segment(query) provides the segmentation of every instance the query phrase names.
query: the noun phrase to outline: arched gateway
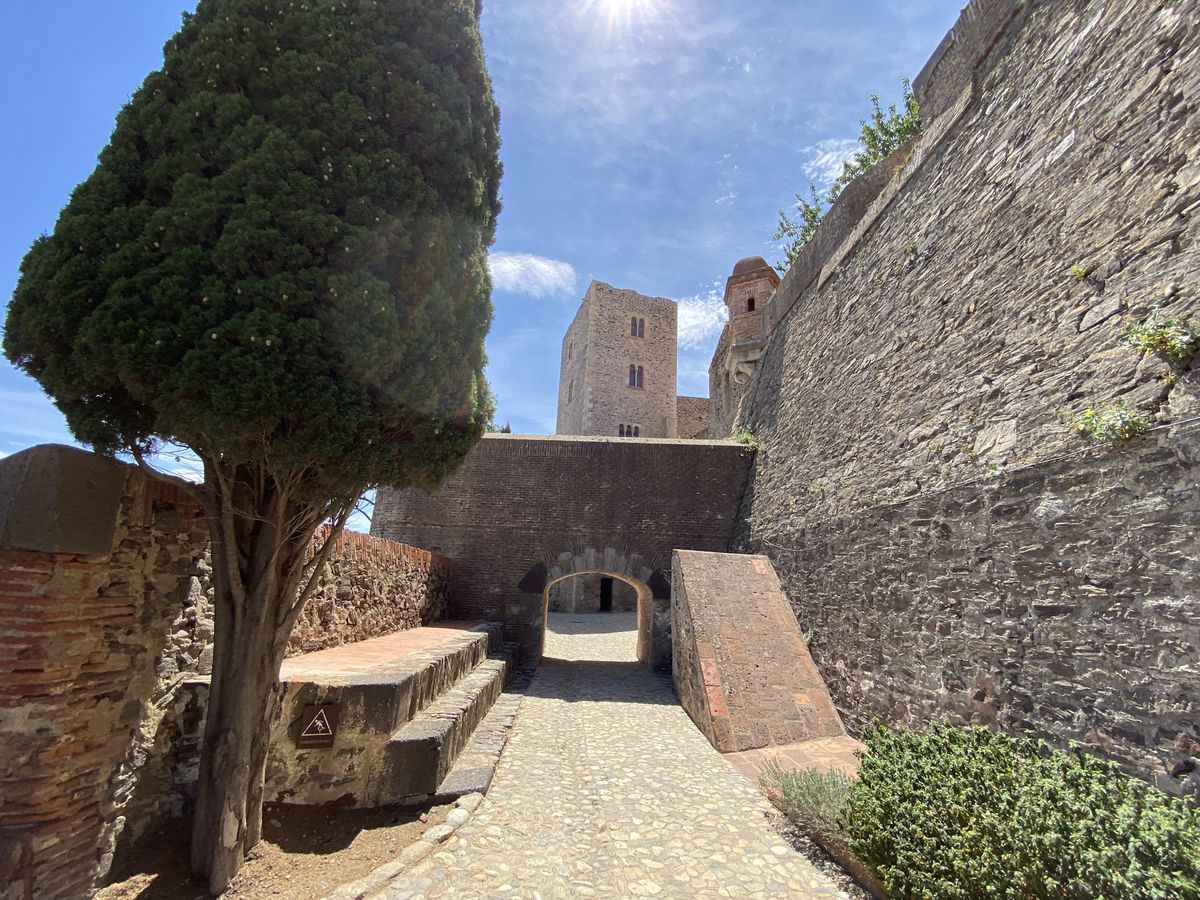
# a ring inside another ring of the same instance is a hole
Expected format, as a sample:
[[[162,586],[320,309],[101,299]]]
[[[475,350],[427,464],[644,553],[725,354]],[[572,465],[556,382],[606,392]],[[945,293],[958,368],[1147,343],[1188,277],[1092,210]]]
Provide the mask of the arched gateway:
[[[638,593],[640,658],[647,666],[670,667],[669,620],[671,553],[675,548],[726,552],[752,456],[744,447],[730,441],[636,440],[591,437],[487,435],[438,492],[380,489],[371,533],[437,552],[451,559],[450,614],[458,618],[502,620],[509,638],[520,642],[525,659],[540,659],[549,589],[567,577],[588,573],[608,575],[631,584]]]

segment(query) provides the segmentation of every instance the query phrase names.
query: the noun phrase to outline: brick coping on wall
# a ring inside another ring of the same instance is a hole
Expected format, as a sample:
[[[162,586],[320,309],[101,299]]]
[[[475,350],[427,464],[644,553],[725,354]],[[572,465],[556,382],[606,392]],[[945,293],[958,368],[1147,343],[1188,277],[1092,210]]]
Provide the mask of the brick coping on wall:
[[[642,446],[648,445],[687,446],[740,446],[737,441],[704,439],[625,438],[614,436],[592,435],[532,435],[497,433],[490,433],[483,436],[483,442],[496,441],[524,441],[548,444],[569,443],[587,444],[592,443],[606,443]]]

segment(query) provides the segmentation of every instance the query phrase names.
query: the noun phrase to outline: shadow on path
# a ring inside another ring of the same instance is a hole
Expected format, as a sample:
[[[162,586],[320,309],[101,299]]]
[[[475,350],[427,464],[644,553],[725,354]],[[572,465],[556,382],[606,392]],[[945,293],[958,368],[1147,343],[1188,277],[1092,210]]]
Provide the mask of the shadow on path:
[[[676,705],[677,701],[669,675],[650,672],[637,662],[590,660],[571,660],[544,658],[534,677],[524,692],[526,696],[565,700],[569,702],[611,702]]]

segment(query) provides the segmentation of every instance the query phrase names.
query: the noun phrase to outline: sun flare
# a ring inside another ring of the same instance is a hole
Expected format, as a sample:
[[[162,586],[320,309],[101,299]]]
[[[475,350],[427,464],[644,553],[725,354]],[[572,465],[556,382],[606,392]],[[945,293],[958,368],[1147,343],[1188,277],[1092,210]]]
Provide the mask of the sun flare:
[[[582,12],[585,17],[602,19],[610,33],[626,32],[646,28],[660,19],[668,6],[669,0],[583,0]]]

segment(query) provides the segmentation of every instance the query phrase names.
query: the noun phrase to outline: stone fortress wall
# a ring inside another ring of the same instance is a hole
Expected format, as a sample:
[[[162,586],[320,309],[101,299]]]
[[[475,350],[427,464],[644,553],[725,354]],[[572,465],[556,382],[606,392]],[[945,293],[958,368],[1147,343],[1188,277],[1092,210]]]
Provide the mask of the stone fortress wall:
[[[452,559],[451,616],[505,622],[507,639],[521,642],[522,660],[534,661],[540,658],[547,587],[557,578],[588,573],[613,575],[650,590],[655,571],[667,580],[674,548],[723,551],[729,547],[735,514],[744,487],[751,454],[734,442],[492,434],[485,436],[435,494],[414,489],[379,491],[371,527],[373,535],[429,548]],[[644,603],[638,612],[651,613]]]
[[[1200,319],[1196,212],[1200,207],[1200,25],[1178,2],[973,0],[915,85],[925,121],[923,134],[850,185],[767,305],[767,341],[735,418],[761,442],[741,508],[734,549],[771,557],[847,723],[861,724],[872,716],[921,724],[942,715],[991,723],[1057,741],[1080,740],[1172,791],[1200,792],[1200,614],[1196,594],[1200,525],[1196,417],[1200,412],[1200,372],[1128,345],[1122,323],[1151,316]],[[1070,425],[1071,417],[1118,403],[1141,409],[1171,427],[1116,449],[1090,447]]]
[[[678,396],[676,400],[677,420],[677,436],[681,439],[697,439],[707,437],[711,416],[711,405],[708,398]]]

